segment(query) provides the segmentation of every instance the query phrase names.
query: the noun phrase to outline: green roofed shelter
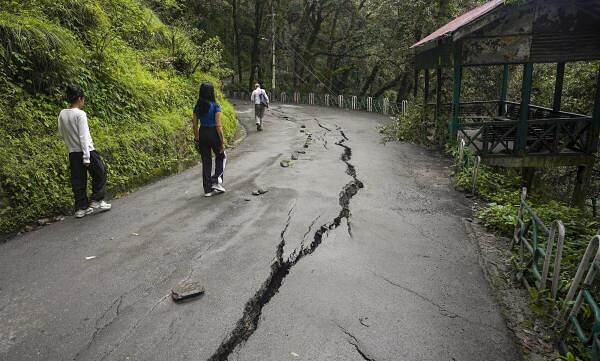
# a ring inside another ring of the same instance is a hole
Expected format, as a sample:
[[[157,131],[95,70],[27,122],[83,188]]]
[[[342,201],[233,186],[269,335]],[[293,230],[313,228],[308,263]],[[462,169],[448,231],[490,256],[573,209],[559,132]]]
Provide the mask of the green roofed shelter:
[[[573,165],[579,166],[578,187],[583,187],[589,180],[593,156],[597,151],[600,132],[600,82],[589,92],[595,92],[595,103],[590,116],[561,111],[561,101],[565,64],[571,62],[600,60],[600,0],[492,0],[456,18],[413,45],[414,61],[417,71],[425,71],[425,106],[429,97],[429,70],[437,69],[437,98],[435,110],[435,122],[438,129],[446,126],[440,117],[441,105],[441,68],[453,68],[453,86],[451,112],[448,127],[451,142],[461,137],[487,164],[508,167],[535,167]],[[503,66],[503,77],[497,81],[501,99],[461,102],[461,86],[463,67]],[[541,63],[556,63],[556,78],[552,108],[530,104],[534,65]],[[520,102],[513,102],[508,99],[509,65],[520,65],[523,72]]]

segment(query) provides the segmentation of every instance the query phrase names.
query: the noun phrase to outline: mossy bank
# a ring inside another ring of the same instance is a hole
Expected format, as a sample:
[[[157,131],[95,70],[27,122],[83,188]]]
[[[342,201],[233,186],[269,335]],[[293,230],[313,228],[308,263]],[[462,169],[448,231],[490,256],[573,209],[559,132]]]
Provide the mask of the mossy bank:
[[[95,146],[107,165],[109,193],[125,191],[163,175],[179,171],[197,162],[190,125],[191,112],[200,82],[209,81],[218,86],[218,77],[228,74],[221,64],[221,46],[218,38],[206,39],[194,32],[163,23],[155,13],[136,0],[35,0],[27,2],[11,1],[0,5],[0,137],[0,234],[10,233],[39,218],[72,212],[67,152],[57,130],[57,115],[66,105],[63,99],[63,90],[68,83],[80,86],[86,93],[86,109]],[[224,113],[224,134],[229,141],[234,135],[238,126],[233,108],[220,92],[217,97]]]

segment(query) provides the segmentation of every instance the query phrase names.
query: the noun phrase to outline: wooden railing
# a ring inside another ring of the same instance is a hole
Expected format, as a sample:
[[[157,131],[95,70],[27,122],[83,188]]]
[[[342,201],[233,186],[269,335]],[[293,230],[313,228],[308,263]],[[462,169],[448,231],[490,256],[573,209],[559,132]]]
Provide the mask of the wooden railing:
[[[528,121],[528,129],[525,153],[530,154],[550,154],[582,153],[586,151],[586,144],[588,131],[591,125],[591,117],[581,117],[577,118],[561,118],[535,119]],[[515,146],[518,122],[517,120],[493,120],[462,123],[459,130],[466,140],[466,145],[474,148],[479,155],[500,154],[512,154],[516,152]]]

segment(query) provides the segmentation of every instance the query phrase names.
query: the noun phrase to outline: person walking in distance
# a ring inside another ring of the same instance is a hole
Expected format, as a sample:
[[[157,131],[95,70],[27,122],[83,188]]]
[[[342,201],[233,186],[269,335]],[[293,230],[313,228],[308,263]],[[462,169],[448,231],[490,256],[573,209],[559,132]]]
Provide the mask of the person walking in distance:
[[[85,97],[83,91],[76,87],[70,85],[66,90],[66,94],[70,107],[61,111],[58,118],[58,129],[67,147],[69,153],[70,179],[75,201],[75,218],[81,218],[96,211],[105,211],[111,209],[111,204],[104,202],[106,183],[106,170],[99,155],[95,150],[88,125],[87,115],[82,109],[85,104]],[[87,193],[87,176],[88,172],[92,178],[92,194],[90,203]]]
[[[221,110],[215,100],[214,86],[209,83],[203,83],[200,87],[198,99],[193,111],[193,129],[196,145],[202,160],[202,166],[203,186],[206,198],[208,197],[222,193],[226,191],[223,185],[224,168],[226,163],[225,144],[222,127],[221,114]],[[211,150],[215,155],[215,170],[212,175],[212,157]]]
[[[255,105],[255,112],[257,131],[262,131],[262,122],[265,110],[269,104],[269,99],[264,89],[261,88],[259,83],[255,83],[255,89],[251,95],[251,100]]]

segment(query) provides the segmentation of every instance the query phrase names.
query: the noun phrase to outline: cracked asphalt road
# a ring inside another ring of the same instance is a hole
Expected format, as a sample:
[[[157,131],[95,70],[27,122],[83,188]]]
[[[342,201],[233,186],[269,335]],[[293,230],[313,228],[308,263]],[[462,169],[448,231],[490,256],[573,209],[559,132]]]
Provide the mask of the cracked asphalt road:
[[[470,212],[450,185],[448,162],[439,155],[405,143],[381,143],[376,127],[389,120],[383,116],[339,110],[274,104],[267,114],[263,133],[253,131],[251,105],[239,102],[239,117],[250,130],[246,140],[229,153],[225,182],[228,192],[218,197],[203,198],[199,166],[157,182],[113,202],[113,211],[78,220],[71,218],[20,236],[0,246],[0,360],[255,360],[520,360],[517,349],[477,260],[475,250],[460,220]],[[200,281],[207,289],[203,297],[176,305],[170,300],[170,289],[183,280]],[[287,169],[279,162],[299,150],[304,151]],[[258,197],[250,194],[260,186],[270,191]]]

